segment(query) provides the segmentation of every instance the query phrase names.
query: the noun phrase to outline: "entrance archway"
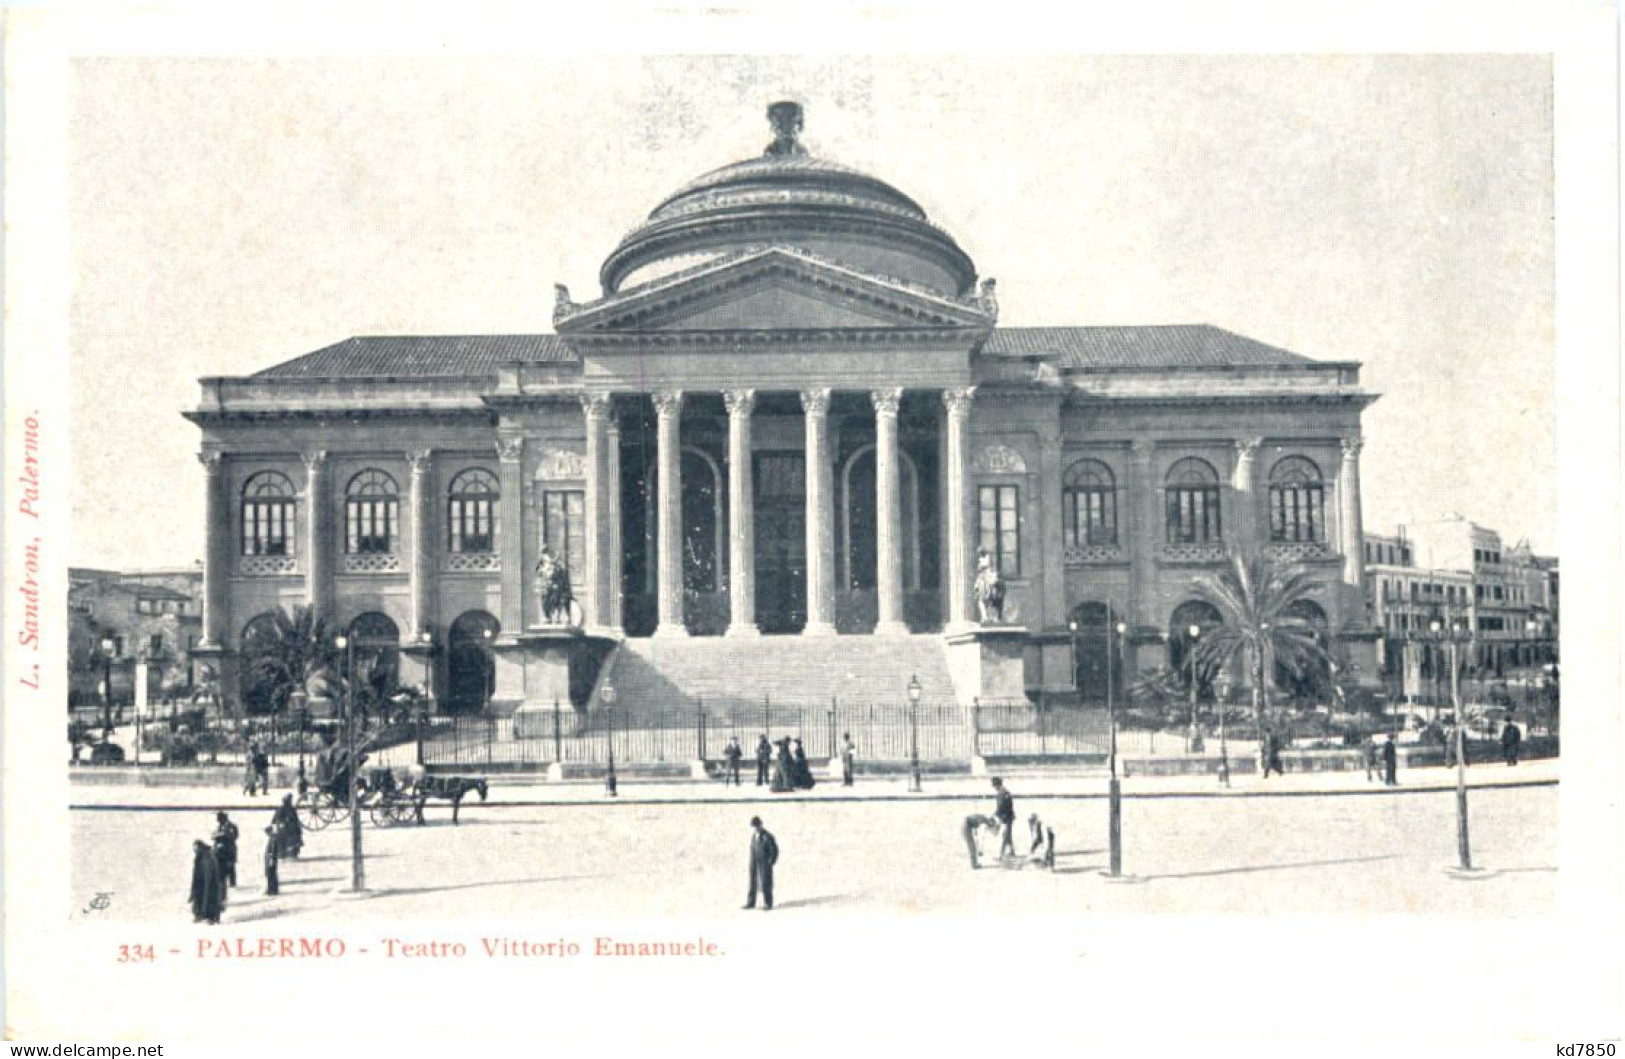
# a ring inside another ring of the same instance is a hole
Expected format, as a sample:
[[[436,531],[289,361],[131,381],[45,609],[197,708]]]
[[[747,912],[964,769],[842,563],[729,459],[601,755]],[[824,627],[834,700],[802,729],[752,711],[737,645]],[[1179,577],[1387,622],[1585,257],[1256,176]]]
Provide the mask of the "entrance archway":
[[[1111,633],[1112,612],[1104,602],[1086,602],[1074,609],[1069,619],[1075,650],[1075,684],[1081,702],[1104,703],[1107,697],[1107,680],[1111,681],[1113,694],[1121,698],[1124,675],[1121,644]]]
[[[495,668],[490,646],[500,632],[500,624],[495,617],[482,610],[472,610],[460,615],[451,625],[448,636],[448,659],[446,711],[456,713],[477,712],[483,708],[494,685]]]
[[[1285,613],[1288,618],[1300,623],[1308,630],[1326,654],[1313,660],[1301,671],[1277,659],[1273,673],[1274,684],[1299,703],[1330,701],[1333,695],[1330,666],[1330,625],[1325,611],[1320,605],[1309,599],[1298,599],[1288,606]]]
[[[398,686],[400,654],[399,649],[400,636],[397,624],[386,614],[374,611],[360,614],[350,624],[348,632],[354,643],[353,654],[358,672],[357,697],[368,711],[388,700]],[[342,656],[338,663],[348,679],[350,675],[344,668],[348,663]]]
[[[1214,606],[1202,600],[1189,600],[1178,606],[1171,616],[1168,636],[1169,666],[1181,684],[1188,688],[1192,675],[1190,656],[1198,640],[1210,630],[1223,625],[1222,617]],[[1211,697],[1211,684],[1217,673],[1217,667],[1201,665],[1199,661],[1194,670],[1198,697]],[[1198,628],[1199,636],[1193,639],[1190,632],[1192,625]]]

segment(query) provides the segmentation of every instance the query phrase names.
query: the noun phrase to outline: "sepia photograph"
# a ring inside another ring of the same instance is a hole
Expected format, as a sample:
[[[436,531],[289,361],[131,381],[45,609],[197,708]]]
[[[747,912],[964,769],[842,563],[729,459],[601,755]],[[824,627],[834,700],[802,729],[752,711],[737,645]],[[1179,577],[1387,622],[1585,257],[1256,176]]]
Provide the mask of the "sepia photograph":
[[[871,50],[433,51],[87,48],[55,66],[59,351],[8,345],[8,488],[7,891],[36,859],[52,864],[30,905],[91,980],[147,982],[80,1021],[35,999],[16,1039],[182,1040],[224,1033],[226,1006],[191,1027],[140,999],[167,972],[227,1006],[235,982],[420,983],[413,974],[504,981],[506,961],[559,968],[556,1001],[603,979],[673,995],[784,963],[792,978],[883,958],[928,968],[934,950],[978,939],[946,984],[995,963],[1089,962],[1074,980],[1124,986],[1093,944],[1151,975],[1169,944],[1395,972],[1394,990],[1431,988],[1397,953],[1477,937],[1483,988],[1525,990],[1511,953],[1556,962],[1579,901],[1564,824],[1587,826],[1562,750],[1618,735],[1617,687],[1580,684],[1617,660],[1617,604],[1597,611],[1598,574],[1581,562],[1565,629],[1560,572],[1577,569],[1560,436],[1561,106],[1557,49],[1010,54],[886,49]],[[1544,1040],[1557,1029],[1555,1001],[1486,1015],[1484,1038]],[[1600,817],[1608,872],[1588,893],[1618,895],[1618,805]],[[1308,1008],[1263,1037],[1320,1034]],[[12,982],[43,943],[7,941]],[[232,1031],[270,1041],[314,1030],[275,1024]],[[1027,999],[1061,1004],[1067,977],[1048,977]],[[19,827],[23,783],[48,807]],[[1071,1024],[1034,1040],[1088,1038]]]

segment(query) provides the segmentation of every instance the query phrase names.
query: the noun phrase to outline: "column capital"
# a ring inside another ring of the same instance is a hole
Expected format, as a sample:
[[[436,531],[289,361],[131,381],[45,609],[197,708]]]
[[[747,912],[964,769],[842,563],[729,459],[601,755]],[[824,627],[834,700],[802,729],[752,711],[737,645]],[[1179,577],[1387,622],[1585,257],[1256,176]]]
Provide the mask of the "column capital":
[[[223,468],[224,458],[224,453],[217,451],[205,451],[195,454],[209,476],[213,476],[219,474]]]
[[[662,418],[674,417],[680,414],[684,395],[682,390],[660,390],[650,395],[658,416]]]
[[[830,388],[814,388],[800,392],[800,399],[804,412],[809,415],[818,416],[826,415],[828,411],[832,392]]]
[[[589,418],[602,417],[608,413],[611,402],[611,395],[604,393],[586,393],[578,396],[585,415]]]
[[[965,415],[969,413],[976,390],[975,386],[945,389],[942,393],[942,400],[948,412],[953,415]]]
[[[748,418],[753,411],[756,395],[756,391],[752,388],[723,391],[723,397],[730,417]]]
[[[1342,458],[1346,461],[1352,461],[1357,460],[1364,444],[1363,437],[1356,436],[1339,438],[1339,442]]]
[[[324,450],[315,450],[302,453],[301,458],[308,471],[314,473],[324,471],[328,463],[328,452]]]
[[[497,442],[498,453],[500,461],[507,464],[516,464],[522,461],[525,443],[525,439],[518,437],[499,438]]]
[[[1235,439],[1235,446],[1239,460],[1251,460],[1255,458],[1263,442],[1262,438],[1254,437],[1250,438]]]
[[[415,475],[420,475],[428,470],[433,456],[433,449],[420,449],[408,450],[405,455],[411,472]]]
[[[898,414],[899,405],[903,392],[901,386],[871,391],[871,401],[877,416],[894,417]]]

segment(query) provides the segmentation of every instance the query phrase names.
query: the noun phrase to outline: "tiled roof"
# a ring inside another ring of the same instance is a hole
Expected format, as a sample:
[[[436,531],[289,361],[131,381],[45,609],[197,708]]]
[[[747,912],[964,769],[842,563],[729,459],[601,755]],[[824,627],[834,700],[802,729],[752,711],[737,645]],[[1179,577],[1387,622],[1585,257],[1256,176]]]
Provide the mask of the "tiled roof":
[[[1312,358],[1273,347],[1210,325],[1164,325],[1154,326],[996,328],[982,351],[990,356],[1051,356],[1059,359],[1058,367],[1065,369],[1117,369],[1195,367],[1274,366],[1314,363]]]
[[[575,356],[555,334],[526,335],[418,336],[364,336],[351,338],[260,371],[253,378],[321,378],[387,376],[445,376],[461,377],[493,374],[499,365],[514,362],[570,362]]]

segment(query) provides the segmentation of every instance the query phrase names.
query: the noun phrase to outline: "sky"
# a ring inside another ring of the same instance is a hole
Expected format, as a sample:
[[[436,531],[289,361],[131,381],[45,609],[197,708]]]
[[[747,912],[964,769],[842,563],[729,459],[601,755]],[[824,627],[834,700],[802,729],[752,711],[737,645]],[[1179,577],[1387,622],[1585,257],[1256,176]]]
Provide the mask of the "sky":
[[[207,59],[76,59],[69,80],[70,355],[73,510],[71,564],[127,568],[191,563],[202,556],[204,525],[198,430],[179,415],[198,401],[198,377],[250,373],[355,334],[549,332],[555,282],[594,297],[600,261],[665,196],[698,173],[758,154],[771,137],[763,111],[776,98],[804,104],[809,151],[886,179],[917,200],[998,284],[1002,325],[1212,324],[1314,357],[1363,362],[1362,383],[1383,395],[1364,415],[1363,524],[1372,533],[1457,512],[1550,553],[1557,543],[1551,64],[1532,56],[1076,57],[727,57]]]

